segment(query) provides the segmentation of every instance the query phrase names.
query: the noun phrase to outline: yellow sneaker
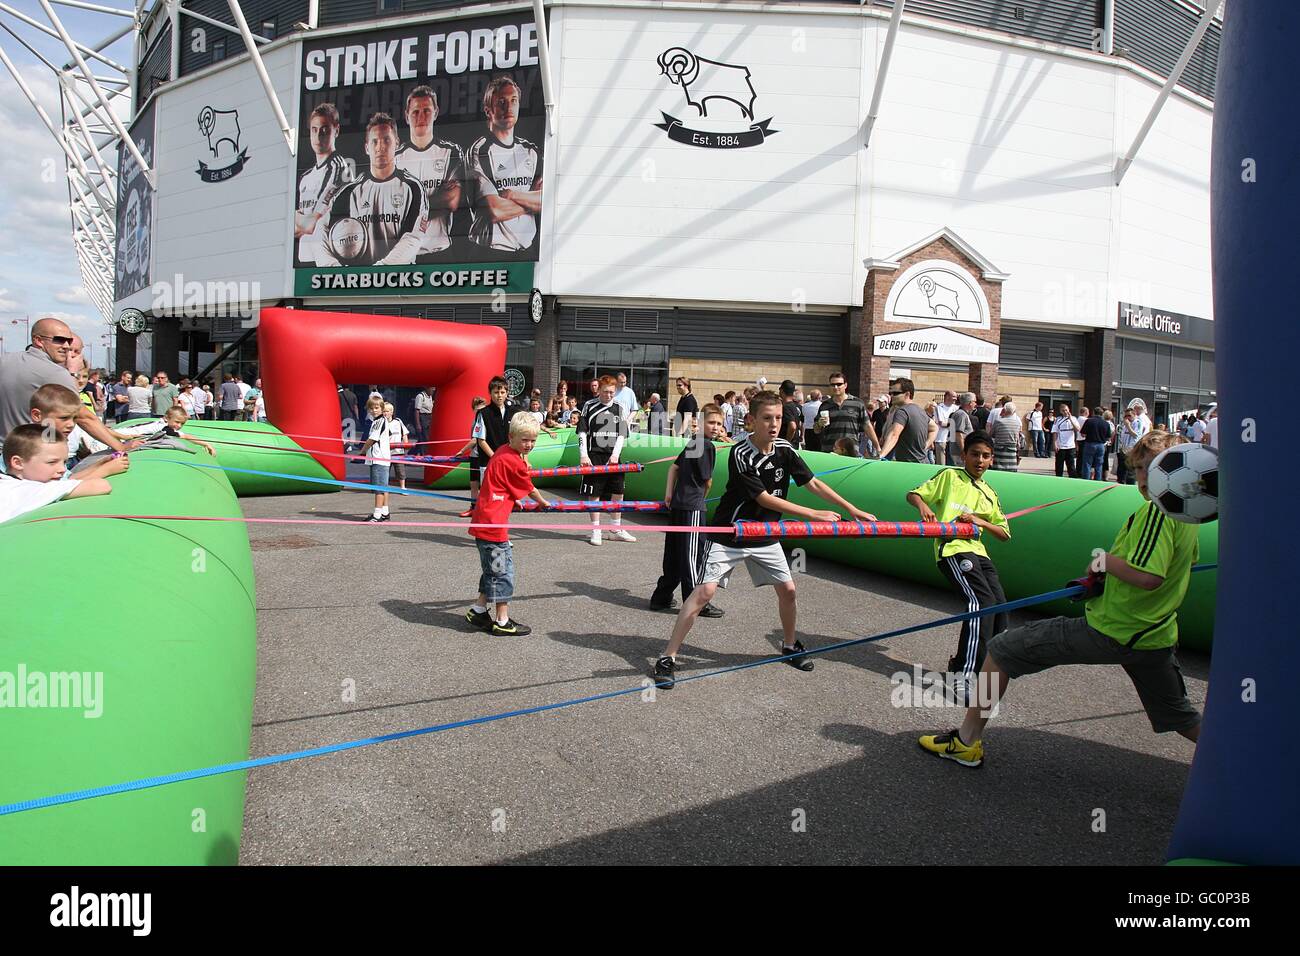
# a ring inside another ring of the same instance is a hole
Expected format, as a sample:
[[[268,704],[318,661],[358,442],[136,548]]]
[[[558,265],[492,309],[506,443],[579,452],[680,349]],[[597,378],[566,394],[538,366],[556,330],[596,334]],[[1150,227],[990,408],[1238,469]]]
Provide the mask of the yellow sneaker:
[[[982,766],[984,754],[981,740],[976,741],[973,745],[968,745],[961,740],[957,728],[946,733],[935,735],[927,735],[920,737],[918,742],[921,748],[941,758],[952,760],[966,767],[977,768]]]

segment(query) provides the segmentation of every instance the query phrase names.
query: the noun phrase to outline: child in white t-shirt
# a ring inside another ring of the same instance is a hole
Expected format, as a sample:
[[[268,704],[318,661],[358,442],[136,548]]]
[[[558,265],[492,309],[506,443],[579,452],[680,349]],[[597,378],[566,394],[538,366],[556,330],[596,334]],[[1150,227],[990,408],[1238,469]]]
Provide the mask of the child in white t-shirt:
[[[361,450],[361,454],[369,459],[369,484],[378,488],[388,486],[391,461],[391,446],[390,423],[384,416],[384,403],[382,398],[372,394],[366,405],[367,415],[370,421],[368,437]],[[390,521],[387,492],[376,491],[373,515],[366,520],[372,522]]]
[[[396,417],[394,404],[385,402],[383,406],[383,414],[389,425],[389,438],[391,444],[410,442],[410,433],[401,419]],[[391,466],[392,470],[392,477],[397,483],[403,493],[406,489],[406,475],[404,463],[400,461],[393,461]],[[399,449],[399,457],[409,455],[411,449]]]
[[[52,432],[42,425],[32,423],[17,426],[6,438],[3,447],[3,457],[7,473],[0,475],[0,523],[64,498],[75,498],[112,493],[112,487],[105,478],[99,477],[82,480],[62,480],[66,471],[67,443],[62,437],[51,438]],[[114,458],[101,474],[120,474],[128,468],[127,456]]]

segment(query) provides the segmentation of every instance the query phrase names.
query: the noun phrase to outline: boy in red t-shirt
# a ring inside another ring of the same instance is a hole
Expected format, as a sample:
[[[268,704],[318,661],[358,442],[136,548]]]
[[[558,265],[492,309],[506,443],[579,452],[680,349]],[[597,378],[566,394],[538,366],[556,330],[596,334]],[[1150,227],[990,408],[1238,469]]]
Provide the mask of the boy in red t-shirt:
[[[481,524],[506,524],[517,501],[529,496],[545,507],[549,502],[533,485],[525,456],[535,447],[539,428],[537,420],[529,415],[517,415],[509,422],[509,444],[498,449],[489,460],[484,472],[479,496],[473,511],[469,532],[476,540],[482,569],[477,600],[466,615],[467,622],[496,636],[524,636],[531,632],[530,628],[510,618],[508,604],[514,590],[514,570],[511,544],[507,528],[476,527]],[[488,603],[495,603],[495,615],[488,613]]]

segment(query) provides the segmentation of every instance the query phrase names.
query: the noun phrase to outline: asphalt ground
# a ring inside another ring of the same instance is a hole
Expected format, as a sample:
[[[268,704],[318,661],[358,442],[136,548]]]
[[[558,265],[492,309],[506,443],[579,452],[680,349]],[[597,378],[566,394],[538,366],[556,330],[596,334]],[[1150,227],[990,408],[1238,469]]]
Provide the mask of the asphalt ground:
[[[956,625],[818,656],[814,672],[801,673],[780,662],[657,691],[649,701],[636,694],[251,771],[240,862],[244,864],[692,863],[1161,864],[1194,748],[1177,734],[1153,735],[1125,673],[1115,668],[1064,667],[1015,682],[986,738],[986,766],[973,771],[923,753],[915,738],[959,724],[960,710],[896,705],[892,675],[942,667],[958,641]],[[625,517],[638,542],[590,547],[581,532],[525,530],[529,524],[583,521],[580,515],[529,515],[513,535],[518,582],[511,614],[534,628],[528,638],[495,638],[471,629],[463,617],[478,588],[477,550],[464,530],[377,526],[248,525],[256,572],[258,663],[252,755],[279,753],[566,700],[639,685],[667,640],[674,616],[647,610],[663,547],[658,517]],[[957,595],[810,558],[797,578],[800,637],[809,649],[965,611]],[[679,658],[682,676],[769,657],[780,642],[775,597],[741,573],[715,601],[727,616],[698,622]],[[374,500],[363,492],[243,499],[244,512],[256,517],[364,518]],[[393,496],[393,520],[459,521],[460,502]],[[1187,653],[1182,663],[1192,699],[1203,702],[1209,658]]]

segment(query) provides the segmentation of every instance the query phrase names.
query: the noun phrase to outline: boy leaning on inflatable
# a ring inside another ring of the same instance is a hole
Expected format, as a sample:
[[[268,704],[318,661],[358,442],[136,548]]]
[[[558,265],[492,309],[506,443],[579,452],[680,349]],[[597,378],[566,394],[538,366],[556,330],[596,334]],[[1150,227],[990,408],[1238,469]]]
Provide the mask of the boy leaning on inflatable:
[[[1102,556],[1104,577],[1090,576],[1096,582],[1082,618],[1058,617],[1034,622],[996,634],[989,642],[978,685],[992,689],[991,709],[1012,679],[1064,664],[1118,664],[1128,672],[1155,733],[1176,732],[1192,741],[1198,740],[1201,715],[1189,701],[1175,651],[1178,638],[1177,613],[1187,591],[1191,569],[1199,554],[1197,525],[1167,519],[1148,498],[1147,468],[1160,452],[1185,440],[1175,435],[1155,431],[1138,440],[1127,456],[1144,502],[1120,530],[1108,553]],[[932,754],[975,769],[983,764],[983,732],[993,711],[970,706],[961,726],[946,733],[920,737],[919,745]]]

